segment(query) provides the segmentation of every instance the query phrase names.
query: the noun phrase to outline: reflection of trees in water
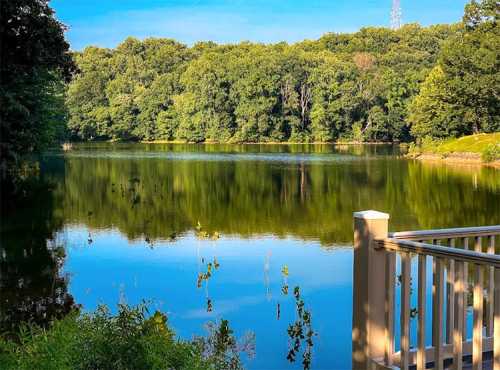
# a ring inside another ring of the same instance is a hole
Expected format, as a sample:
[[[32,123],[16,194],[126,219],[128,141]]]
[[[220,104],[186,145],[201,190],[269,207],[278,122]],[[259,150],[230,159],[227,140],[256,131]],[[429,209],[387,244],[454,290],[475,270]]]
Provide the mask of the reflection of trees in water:
[[[172,240],[191,229],[201,238],[216,237],[214,231],[246,237],[259,234],[290,235],[303,238],[319,238],[324,245],[352,240],[352,212],[364,208],[380,209],[390,212],[396,227],[431,227],[460,226],[472,223],[500,222],[500,210],[491,208],[500,201],[498,190],[500,186],[498,171],[482,169],[479,175],[390,158],[370,159],[335,163],[242,161],[213,161],[169,160],[153,158],[120,160],[116,159],[67,157],[65,161],[65,179],[58,183],[56,194],[61,200],[59,211],[66,220],[98,228],[117,227],[131,239],[145,238],[152,242],[157,239]],[[89,221],[85,213],[90,209],[96,211]],[[201,232],[193,227],[199,221],[204,226]]]
[[[305,304],[300,294],[300,288],[296,286],[293,293],[294,294],[296,309],[296,321],[288,327],[287,332],[291,342],[289,351],[286,358],[291,362],[295,362],[297,354],[304,348],[302,352],[302,363],[304,370],[310,369],[312,358],[313,337],[317,334],[313,330],[311,320],[312,319],[310,311],[305,308]]]
[[[408,199],[407,201],[409,209],[418,219],[418,228],[424,228],[443,227],[443,225],[454,226],[488,225],[500,223],[500,177],[500,171],[492,168],[459,168],[442,165],[438,165],[415,163],[410,163],[408,167],[407,186]],[[450,186],[450,179],[453,179],[453,186]]]
[[[59,274],[60,263],[64,257],[60,252],[62,247],[52,250],[39,246],[31,248],[24,254],[20,255],[10,248],[3,249],[4,254],[0,263],[2,272],[0,279],[1,289],[0,332],[15,331],[20,322],[30,321],[43,326],[55,318],[60,318],[76,307],[73,298],[67,291],[67,277]]]
[[[235,338],[227,320],[222,319],[219,324],[212,322],[208,322],[205,326],[208,332],[207,337],[195,337],[194,342],[198,344],[201,349],[202,354],[204,358],[210,358],[215,359],[215,365],[217,369],[221,368],[236,370],[243,369],[239,354],[244,352],[251,360],[255,355],[255,334],[252,332],[246,332],[244,336],[238,340]]]
[[[298,354],[302,352],[302,364],[304,370],[310,369],[312,359],[313,337],[317,335],[312,328],[312,316],[310,311],[306,309],[304,300],[302,299],[299,286],[295,286],[293,293],[296,315],[296,321],[288,325],[287,332],[289,339],[289,349],[286,357],[289,362],[295,362]],[[281,292],[283,296],[288,296],[288,286],[289,268],[285,264],[281,269],[282,283]],[[269,260],[271,253],[270,250],[266,256],[264,269],[265,277],[266,292],[269,290],[269,275],[270,265]],[[276,302],[276,317],[279,321],[281,317],[281,304],[278,299]],[[266,293],[267,298],[269,302],[272,297]]]
[[[288,278],[289,272],[288,267],[286,264],[282,269],[282,271],[281,271],[283,279],[282,292],[284,295],[288,295],[288,288],[289,290],[288,282]]]
[[[73,298],[67,291],[68,277],[60,274],[60,270],[65,258],[65,249],[52,240],[55,232],[61,227],[61,220],[54,215],[52,206],[53,202],[52,189],[45,183],[32,179],[22,192],[12,196],[8,201],[2,202],[1,210],[2,218],[0,241],[0,332],[16,332],[20,323],[28,321],[41,325],[45,325],[53,319],[62,317],[76,307]],[[36,208],[31,207],[36,204]]]
[[[206,308],[207,312],[213,312],[213,303],[209,293],[209,280],[212,278],[214,271],[219,269],[220,264],[215,256],[212,261],[205,263],[205,258],[201,256],[201,263],[204,268],[207,268],[205,272],[198,271],[197,282],[197,288],[201,288],[204,282],[205,290],[206,304]]]

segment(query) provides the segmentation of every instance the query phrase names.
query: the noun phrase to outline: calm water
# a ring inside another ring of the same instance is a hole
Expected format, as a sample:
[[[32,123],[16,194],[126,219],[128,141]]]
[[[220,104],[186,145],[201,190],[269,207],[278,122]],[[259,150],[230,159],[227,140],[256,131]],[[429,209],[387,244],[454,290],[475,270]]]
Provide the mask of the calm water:
[[[420,163],[399,158],[397,149],[382,146],[358,147],[295,145],[285,146],[93,144],[80,145],[69,153],[46,153],[41,162],[41,186],[36,195],[2,212],[0,323],[5,331],[18,319],[30,317],[42,322],[47,317],[62,315],[74,304],[81,304],[85,310],[92,310],[102,302],[114,307],[119,302],[138,304],[144,299],[168,314],[170,323],[181,337],[190,338],[194,334],[204,334],[204,324],[210,320],[227,319],[239,337],[250,331],[256,335],[256,357],[245,362],[250,369],[286,369],[301,368],[302,351],[297,356],[297,362],[291,365],[286,358],[290,343],[286,328],[297,319],[293,289],[298,286],[306,308],[312,315],[314,339],[312,369],[349,369],[351,365],[352,267],[352,211],[374,209],[391,213],[391,230],[499,224],[500,220],[500,171],[484,168],[452,167]],[[199,275],[207,272],[211,263],[211,278],[198,280]]]

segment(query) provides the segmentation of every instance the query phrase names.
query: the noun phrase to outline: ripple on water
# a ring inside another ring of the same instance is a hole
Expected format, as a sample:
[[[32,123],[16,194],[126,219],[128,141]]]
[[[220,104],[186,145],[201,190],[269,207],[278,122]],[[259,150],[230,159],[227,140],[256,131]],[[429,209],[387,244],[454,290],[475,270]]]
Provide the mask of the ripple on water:
[[[373,160],[377,157],[360,156],[345,154],[311,154],[267,153],[185,153],[159,152],[137,152],[131,151],[109,152],[93,152],[89,151],[77,152],[78,151],[64,154],[59,154],[72,158],[98,158],[121,159],[154,159],[196,161],[215,161],[219,162],[226,161],[252,161],[275,162],[289,163],[322,162],[347,162]]]

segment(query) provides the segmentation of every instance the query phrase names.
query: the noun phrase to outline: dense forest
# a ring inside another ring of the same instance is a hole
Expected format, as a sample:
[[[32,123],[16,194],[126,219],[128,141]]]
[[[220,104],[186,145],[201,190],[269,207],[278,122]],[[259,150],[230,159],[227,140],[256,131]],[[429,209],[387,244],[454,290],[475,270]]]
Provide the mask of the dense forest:
[[[106,139],[127,140],[176,140],[192,142],[307,142],[356,141],[407,141],[426,136],[443,137],[495,131],[500,128],[498,99],[500,38],[498,31],[498,5],[496,1],[486,0],[479,4],[474,2],[467,6],[463,21],[459,24],[422,27],[416,24],[406,25],[397,31],[384,28],[364,28],[353,34],[327,34],[315,41],[305,41],[291,45],[284,43],[268,45],[245,42],[235,45],[219,45],[209,42],[198,43],[190,47],[169,39],[127,39],[114,49],[90,47],[74,55],[78,71],[68,90],[69,128],[73,137],[84,140]]]
[[[283,43],[272,45],[241,43],[237,45],[217,45],[213,43],[199,43],[190,48],[169,39],[148,39],[141,41],[130,37],[113,50],[90,47],[74,56],[80,71],[68,89],[69,126],[73,135],[81,139],[164,140],[241,142],[288,141],[295,142],[349,140],[409,140],[411,133],[407,120],[409,103],[419,90],[419,85],[436,63],[443,43],[458,32],[459,26],[438,26],[423,28],[417,25],[408,25],[397,31],[381,28],[367,28],[353,34],[328,34],[317,40],[290,45]]]

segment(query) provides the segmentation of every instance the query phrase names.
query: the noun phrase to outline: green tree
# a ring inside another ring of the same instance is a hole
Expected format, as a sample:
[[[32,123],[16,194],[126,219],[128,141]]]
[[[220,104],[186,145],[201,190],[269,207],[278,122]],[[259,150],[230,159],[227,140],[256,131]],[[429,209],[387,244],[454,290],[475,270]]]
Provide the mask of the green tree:
[[[271,51],[267,48],[259,46],[246,45],[244,50],[238,51],[232,55],[231,61],[232,73],[231,99],[234,103],[234,118],[236,126],[236,134],[234,140],[245,142],[254,142],[265,141],[269,139],[280,140],[280,120],[279,109],[280,99],[279,92],[280,66],[278,62],[276,52]],[[278,127],[278,134],[275,132]]]
[[[499,9],[497,0],[484,0],[480,2],[473,1],[466,6],[463,21],[463,27],[460,33],[449,40],[442,49],[437,65],[424,83],[421,92],[412,105],[410,119],[413,125],[412,132],[417,137],[428,135],[436,137],[459,136],[482,132],[492,132],[500,130],[500,105],[499,96],[500,76],[499,72],[500,66],[499,52],[500,48],[500,36],[498,24]]]
[[[179,127],[177,136],[188,141],[199,142],[204,140],[227,141],[232,137],[234,131],[232,114],[233,108],[230,102],[229,97],[231,82],[229,78],[224,56],[218,53],[207,53],[190,63],[186,71],[181,78],[185,91],[178,99],[174,100],[174,104],[180,113]]]
[[[44,148],[64,134],[66,115],[63,103],[64,99],[63,78],[69,78],[72,67],[69,46],[64,37],[64,26],[54,17],[54,13],[47,0],[11,0],[0,2],[0,13],[2,19],[0,23],[0,165],[2,179],[6,179],[10,169],[15,168],[26,155]]]
[[[410,112],[409,119],[412,124],[411,133],[418,138],[429,136],[440,138],[451,136],[458,136],[467,131],[464,123],[459,118],[456,106],[448,96],[452,93],[448,90],[446,76],[443,70],[440,66],[436,66],[431,72],[421,87],[420,94],[415,98],[410,107]]]
[[[106,89],[112,75],[111,61],[112,53],[110,50],[93,47],[88,47],[81,53],[77,53],[74,57],[76,65],[78,66],[79,72],[69,85],[66,103],[69,115],[68,127],[72,135],[85,140],[90,140],[101,137],[106,137],[110,134],[108,131],[112,124],[109,109],[109,101],[106,95]]]

